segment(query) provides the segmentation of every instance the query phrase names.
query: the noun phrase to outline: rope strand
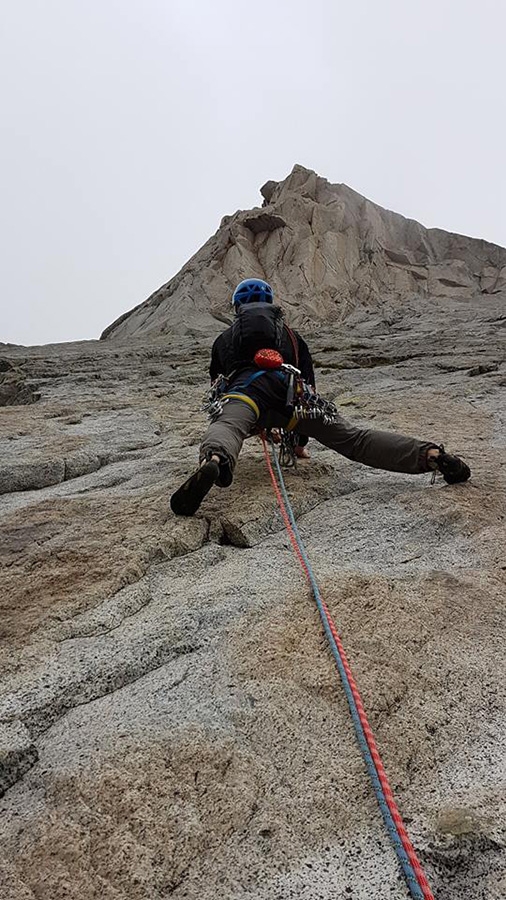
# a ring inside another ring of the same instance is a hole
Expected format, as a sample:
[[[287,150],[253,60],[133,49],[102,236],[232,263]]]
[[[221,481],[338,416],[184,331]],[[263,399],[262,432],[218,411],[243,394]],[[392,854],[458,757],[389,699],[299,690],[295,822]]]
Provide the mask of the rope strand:
[[[293,549],[310,584],[323,626],[343,684],[359,745],[367,767],[385,824],[406,879],[411,895],[416,900],[435,900],[407,832],[395,801],[355,681],[340,638],[327,606],[321,595],[296,523],[273,442],[271,440],[271,450],[276,470],[275,474],[269,454],[265,434],[261,434],[265,459],[277,500]]]

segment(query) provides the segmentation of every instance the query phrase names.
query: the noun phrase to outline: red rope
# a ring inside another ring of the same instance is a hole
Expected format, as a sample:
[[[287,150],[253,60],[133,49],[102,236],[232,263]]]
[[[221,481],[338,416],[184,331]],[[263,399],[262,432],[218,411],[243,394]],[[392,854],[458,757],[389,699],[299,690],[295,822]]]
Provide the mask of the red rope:
[[[390,812],[395,823],[401,841],[416,875],[424,896],[428,900],[435,900],[425,875],[409,837],[392,793],[388,778],[384,769],[375,740],[364,709],[359,691],[355,681],[342,643],[325,602],[323,602],[326,617],[341,657],[357,707],[360,719],[364,732]]]
[[[395,801],[367,716],[342,643],[326,604],[322,599],[322,606],[330,629],[340,655],[343,666],[346,672],[364,733],[390,813],[395,824],[399,837],[417,878],[425,900],[434,900],[434,897],[410,839]],[[265,435],[261,434],[265,459],[280,511],[282,516],[294,551],[311,586],[311,579],[309,570],[300,550],[272,465],[268,451]]]

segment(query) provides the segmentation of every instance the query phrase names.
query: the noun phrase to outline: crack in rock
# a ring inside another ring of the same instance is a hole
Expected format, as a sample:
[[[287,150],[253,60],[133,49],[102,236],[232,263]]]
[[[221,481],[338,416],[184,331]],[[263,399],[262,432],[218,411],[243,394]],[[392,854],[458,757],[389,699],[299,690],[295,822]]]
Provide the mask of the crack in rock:
[[[27,728],[19,721],[0,722],[0,797],[4,794],[6,790],[19,780],[35,763],[38,759],[38,752]]]
[[[26,717],[25,722],[18,720],[0,721],[0,797],[23,777],[38,761],[38,751],[32,736],[39,736],[56,724],[56,722],[73,710],[100,700],[136,683],[147,676],[171,663],[181,656],[194,653],[201,649],[199,645],[183,645],[174,648],[170,655],[141,669],[136,673],[126,671],[117,675],[117,679],[101,690],[99,686],[91,690],[91,696],[81,699],[67,700],[40,708]],[[169,686],[171,690],[179,686],[188,678],[190,671],[189,667]]]

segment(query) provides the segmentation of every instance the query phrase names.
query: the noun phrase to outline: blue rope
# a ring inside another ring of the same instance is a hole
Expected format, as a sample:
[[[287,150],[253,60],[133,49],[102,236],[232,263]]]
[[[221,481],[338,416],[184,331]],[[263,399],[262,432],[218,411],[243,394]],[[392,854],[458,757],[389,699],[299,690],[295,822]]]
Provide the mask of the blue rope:
[[[358,742],[371,779],[380,809],[388,832],[402,868],[410,891],[415,900],[425,900],[413,868],[404,848],[387,804],[374,762],[369,749],[346,671],[327,619],[318,585],[297,526],[274,445],[271,439],[271,451],[280,487],[289,519],[300,551],[306,565],[313,593],[329,644],[339,672],[350,710]]]

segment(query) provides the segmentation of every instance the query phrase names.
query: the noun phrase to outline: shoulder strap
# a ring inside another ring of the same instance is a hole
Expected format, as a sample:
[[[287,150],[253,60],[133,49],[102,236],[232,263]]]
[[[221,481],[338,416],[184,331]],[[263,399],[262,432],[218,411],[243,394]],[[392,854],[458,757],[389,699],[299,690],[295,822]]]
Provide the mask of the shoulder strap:
[[[294,365],[297,369],[299,366],[299,351],[298,342],[294,333],[290,327],[284,322],[284,327],[288,334],[294,351],[295,361]]]

